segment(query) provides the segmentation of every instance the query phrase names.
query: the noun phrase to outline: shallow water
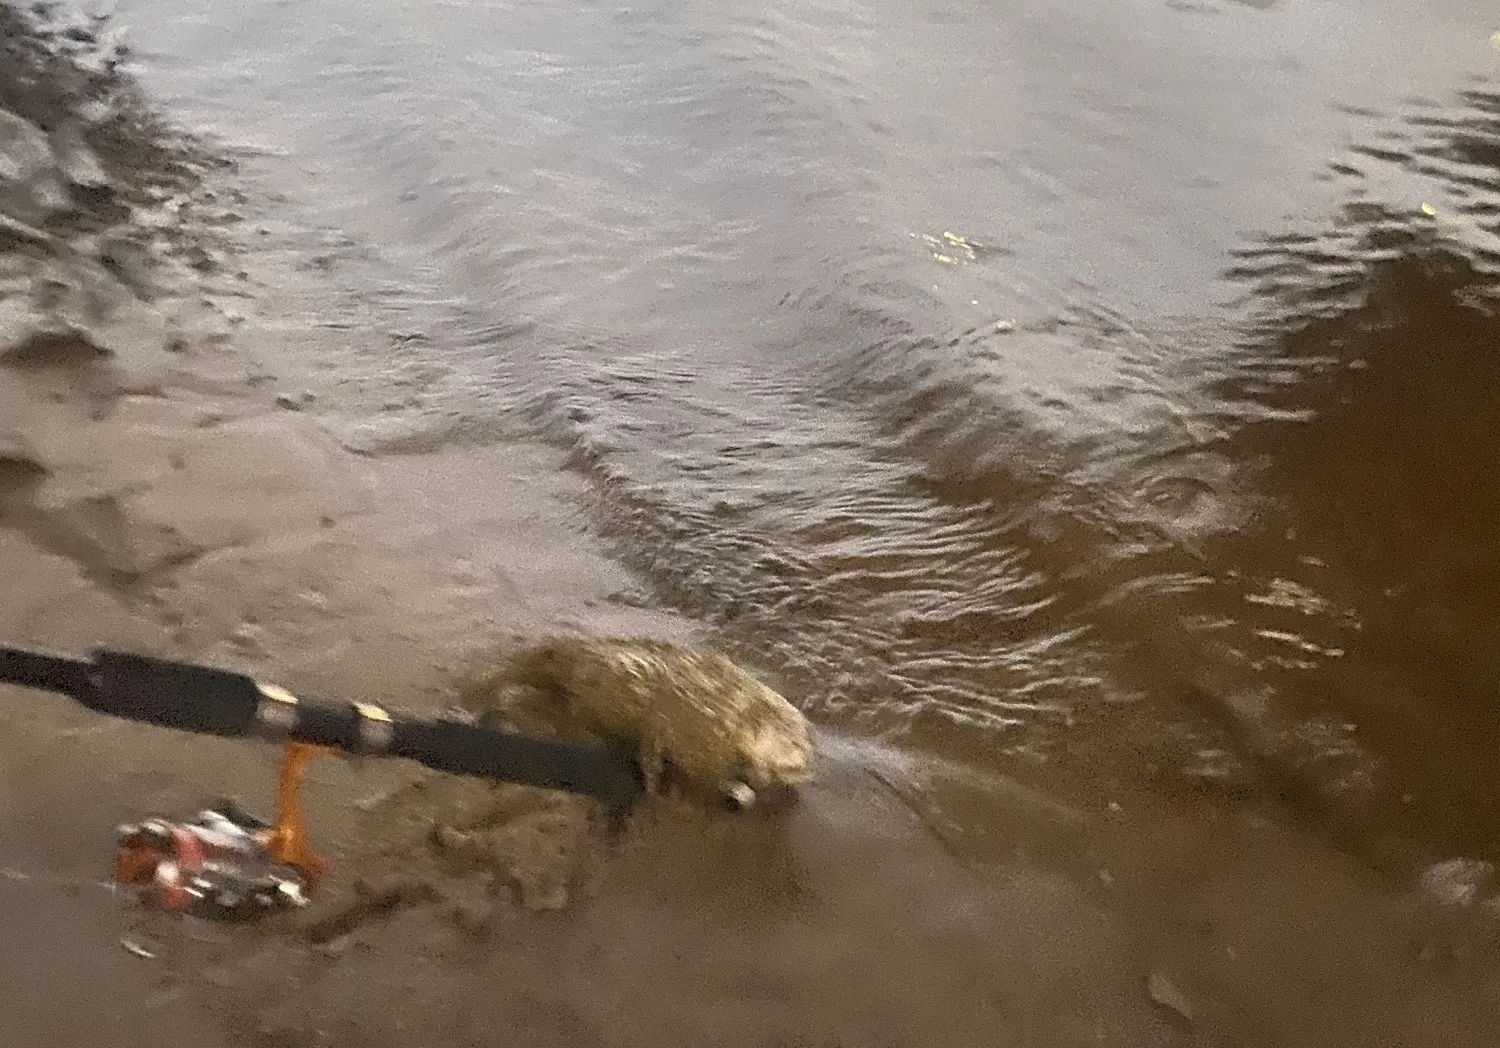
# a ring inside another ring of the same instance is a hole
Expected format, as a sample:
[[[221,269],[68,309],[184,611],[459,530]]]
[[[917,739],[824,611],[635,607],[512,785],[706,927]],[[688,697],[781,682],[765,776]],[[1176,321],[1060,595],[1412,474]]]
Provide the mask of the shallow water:
[[[1500,59],[1489,14],[1460,1],[931,3],[575,4],[464,1],[327,6],[277,0],[202,4],[122,0],[117,7],[147,85],[185,124],[221,135],[263,176],[329,225],[382,252],[402,289],[369,288],[429,336],[390,352],[390,367],[423,376],[408,413],[446,441],[500,439],[523,429],[569,449],[600,492],[593,519],[662,599],[713,624],[820,722],[895,741],[1089,808],[1273,804],[1362,860],[1389,871],[1495,846],[1500,710],[1494,703],[1500,388],[1492,287],[1500,249]]]

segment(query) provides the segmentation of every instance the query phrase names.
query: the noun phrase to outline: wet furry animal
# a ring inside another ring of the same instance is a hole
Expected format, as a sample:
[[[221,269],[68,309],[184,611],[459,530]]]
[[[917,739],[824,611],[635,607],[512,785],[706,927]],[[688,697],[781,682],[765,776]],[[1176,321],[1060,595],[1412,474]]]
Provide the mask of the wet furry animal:
[[[700,787],[732,795],[741,782],[754,791],[797,786],[812,778],[813,748],[807,719],[786,699],[722,653],[710,649],[688,648],[649,637],[548,636],[513,653],[501,675],[508,683],[531,687],[559,704],[583,727],[636,747],[648,792],[659,793],[666,766]]]

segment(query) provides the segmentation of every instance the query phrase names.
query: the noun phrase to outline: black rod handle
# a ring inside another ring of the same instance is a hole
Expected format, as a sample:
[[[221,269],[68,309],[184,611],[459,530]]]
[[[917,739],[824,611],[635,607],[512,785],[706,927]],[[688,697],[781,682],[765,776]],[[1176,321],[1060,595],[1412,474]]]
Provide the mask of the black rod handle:
[[[0,682],[64,694],[83,702],[92,687],[91,676],[93,668],[91,662],[9,647],[0,647]]]
[[[187,732],[227,737],[256,737],[321,744],[351,752],[411,759],[435,770],[591,795],[615,808],[629,804],[643,789],[640,768],[628,755],[607,749],[501,731],[457,721],[421,719],[362,703],[330,704],[302,700],[283,689],[237,672],[100,649],[89,662],[0,646],[0,682],[66,693],[97,712]]]
[[[93,695],[81,701],[95,710],[115,716],[197,734],[237,737],[263,735],[259,722],[259,712],[263,699],[261,687],[254,679],[243,674],[174,661],[111,651],[94,651]]]

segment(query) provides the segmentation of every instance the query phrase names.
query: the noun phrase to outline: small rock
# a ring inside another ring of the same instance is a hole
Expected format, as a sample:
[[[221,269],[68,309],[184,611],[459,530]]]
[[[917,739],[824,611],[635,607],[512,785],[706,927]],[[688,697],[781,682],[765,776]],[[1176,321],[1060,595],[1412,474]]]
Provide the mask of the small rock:
[[[275,398],[275,402],[278,407],[291,411],[301,411],[305,405],[303,401],[289,394],[280,394]]]
[[[0,430],[0,496],[13,489],[38,482],[50,472],[40,456],[25,437],[15,432]]]
[[[1147,992],[1153,1002],[1175,1012],[1191,1023],[1194,1016],[1194,1005],[1166,974],[1158,970],[1153,970],[1147,978]]]
[[[57,131],[52,135],[51,146],[58,168],[65,179],[73,185],[93,190],[110,187],[110,179],[94,152],[86,145],[77,131],[70,128]]]
[[[108,351],[90,338],[87,332],[64,325],[26,324],[11,326],[0,321],[0,364],[21,368],[47,368],[86,365],[108,356]]]
[[[1430,866],[1420,877],[1421,888],[1428,897],[1440,905],[1456,907],[1470,907],[1495,884],[1497,870],[1495,864],[1481,860],[1455,858]]]
[[[0,211],[23,223],[40,225],[52,214],[69,208],[70,202],[62,175],[45,134],[21,117],[0,108]]]

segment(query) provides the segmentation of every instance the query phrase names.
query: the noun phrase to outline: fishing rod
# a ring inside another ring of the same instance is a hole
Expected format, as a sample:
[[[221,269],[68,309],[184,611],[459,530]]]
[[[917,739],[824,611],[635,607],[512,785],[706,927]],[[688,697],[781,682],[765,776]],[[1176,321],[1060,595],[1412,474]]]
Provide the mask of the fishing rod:
[[[0,645],[0,682],[67,695],[91,710],[115,717],[202,735],[299,743],[356,754],[409,759],[438,771],[589,795],[616,811],[629,805],[643,789],[639,765],[625,754],[603,748],[519,734],[446,718],[426,719],[363,702],[330,703],[305,700],[278,686],[240,673],[188,663],[102,649],[93,651],[87,660]]]
[[[304,905],[330,866],[312,847],[300,799],[300,784],[308,764],[320,752],[407,758],[438,771],[576,793],[596,798],[618,817],[642,791],[644,778],[636,761],[612,750],[501,731],[451,718],[424,719],[360,701],[340,704],[304,700],[281,687],[240,673],[188,663],[101,649],[82,659],[0,645],[0,682],[67,695],[87,708],[111,716],[202,735],[280,741],[285,750],[277,781],[275,822],[256,819],[230,801],[182,823],[155,818],[117,829],[116,883],[145,886],[147,895],[166,909],[228,914],[260,914],[286,904]]]

